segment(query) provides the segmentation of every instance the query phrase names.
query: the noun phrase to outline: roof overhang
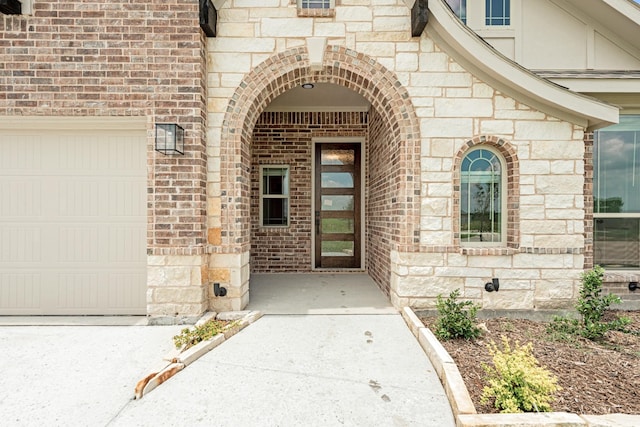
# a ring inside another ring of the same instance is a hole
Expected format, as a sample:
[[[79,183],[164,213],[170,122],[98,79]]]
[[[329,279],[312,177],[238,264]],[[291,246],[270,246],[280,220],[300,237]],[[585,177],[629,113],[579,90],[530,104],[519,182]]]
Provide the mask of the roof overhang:
[[[548,80],[542,78],[504,56],[492,47],[459,20],[443,0],[429,0],[430,15],[425,31],[434,41],[463,67],[489,85],[523,103],[555,117],[584,127],[590,131],[619,122],[619,108],[573,92]]]

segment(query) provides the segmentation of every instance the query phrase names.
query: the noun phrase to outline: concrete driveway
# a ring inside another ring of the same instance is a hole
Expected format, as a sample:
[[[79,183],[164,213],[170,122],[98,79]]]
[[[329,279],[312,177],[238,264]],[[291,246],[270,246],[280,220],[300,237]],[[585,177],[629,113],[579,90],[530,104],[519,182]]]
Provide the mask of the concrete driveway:
[[[201,358],[140,400],[131,400],[134,385],[171,350],[171,339],[182,327],[68,327],[0,327],[0,391],[0,416],[4,425],[176,426],[328,426],[339,425],[362,426],[454,426],[450,407],[433,367],[399,315],[389,315],[271,315],[265,316]]]
[[[172,347],[172,336],[179,332],[181,327],[117,326],[2,326],[0,332],[0,424],[4,426],[104,426],[109,424],[123,408],[130,404],[135,384],[146,371],[156,366],[160,360]]]

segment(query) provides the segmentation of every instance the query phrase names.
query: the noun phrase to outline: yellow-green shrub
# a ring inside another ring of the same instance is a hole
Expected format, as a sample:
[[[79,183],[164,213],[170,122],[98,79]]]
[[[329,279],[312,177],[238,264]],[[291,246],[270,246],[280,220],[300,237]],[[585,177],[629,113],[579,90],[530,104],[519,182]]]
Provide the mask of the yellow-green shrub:
[[[495,400],[494,406],[503,413],[526,412],[547,412],[551,410],[549,403],[552,399],[552,394],[561,389],[557,384],[557,378],[539,364],[532,352],[533,347],[532,342],[522,346],[516,341],[513,350],[507,339],[502,337],[503,349],[499,349],[495,343],[491,342],[488,346],[493,359],[493,366],[481,364],[487,375],[488,386],[484,387],[481,399],[481,403],[488,403],[493,396]]]

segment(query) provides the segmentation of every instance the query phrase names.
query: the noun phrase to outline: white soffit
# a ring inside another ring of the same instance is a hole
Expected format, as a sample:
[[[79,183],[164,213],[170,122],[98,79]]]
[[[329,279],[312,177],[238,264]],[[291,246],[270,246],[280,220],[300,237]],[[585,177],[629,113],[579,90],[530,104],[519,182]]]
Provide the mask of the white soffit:
[[[327,83],[318,83],[310,82],[315,86],[311,89],[305,89],[299,86],[292,89],[282,94],[273,100],[265,109],[265,111],[292,112],[342,111],[351,111],[368,112],[371,106],[369,102],[363,97],[354,91],[338,85]]]
[[[619,108],[570,91],[537,76],[525,68],[507,58],[494,49],[460,21],[442,0],[430,0],[429,5],[430,14],[426,32],[461,65],[480,79],[497,89],[528,105],[561,119],[580,125],[592,130],[618,122]]]

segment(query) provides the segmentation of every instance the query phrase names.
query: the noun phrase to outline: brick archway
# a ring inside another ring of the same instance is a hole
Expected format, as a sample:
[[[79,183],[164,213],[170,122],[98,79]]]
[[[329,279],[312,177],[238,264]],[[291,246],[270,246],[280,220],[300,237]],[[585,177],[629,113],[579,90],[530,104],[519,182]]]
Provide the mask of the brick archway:
[[[250,249],[250,215],[249,208],[250,186],[250,147],[253,129],[259,116],[275,97],[307,81],[341,85],[358,93],[372,104],[372,109],[381,116],[387,136],[395,147],[393,161],[397,171],[394,186],[396,211],[402,216],[393,244],[395,250],[406,251],[417,246],[419,242],[420,189],[419,180],[420,167],[419,160],[420,146],[419,125],[409,94],[394,74],[370,57],[341,46],[328,46],[324,56],[322,72],[312,72],[309,67],[308,51],[303,47],[294,48],[275,55],[264,61],[245,77],[229,101],[221,132],[221,167],[222,223],[221,250],[226,253],[243,253]]]
[[[254,127],[260,115],[275,98],[288,90],[307,82],[336,84],[355,91],[371,103],[371,113],[379,123],[377,150],[384,150],[384,155],[378,155],[379,160],[370,163],[371,168],[386,170],[384,179],[379,179],[378,187],[385,185],[375,203],[385,204],[385,211],[371,220],[376,224],[388,227],[382,240],[386,242],[385,257],[389,260],[390,250],[413,251],[419,244],[420,198],[420,146],[419,125],[409,94],[394,74],[372,58],[341,46],[328,46],[324,56],[322,72],[310,71],[307,49],[302,46],[274,55],[255,68],[242,81],[231,98],[222,124],[220,145],[221,195],[221,244],[215,252],[234,254],[248,254],[251,247],[251,218],[250,214],[251,180],[251,145]],[[383,289],[388,288],[390,271],[386,267],[376,280]]]

